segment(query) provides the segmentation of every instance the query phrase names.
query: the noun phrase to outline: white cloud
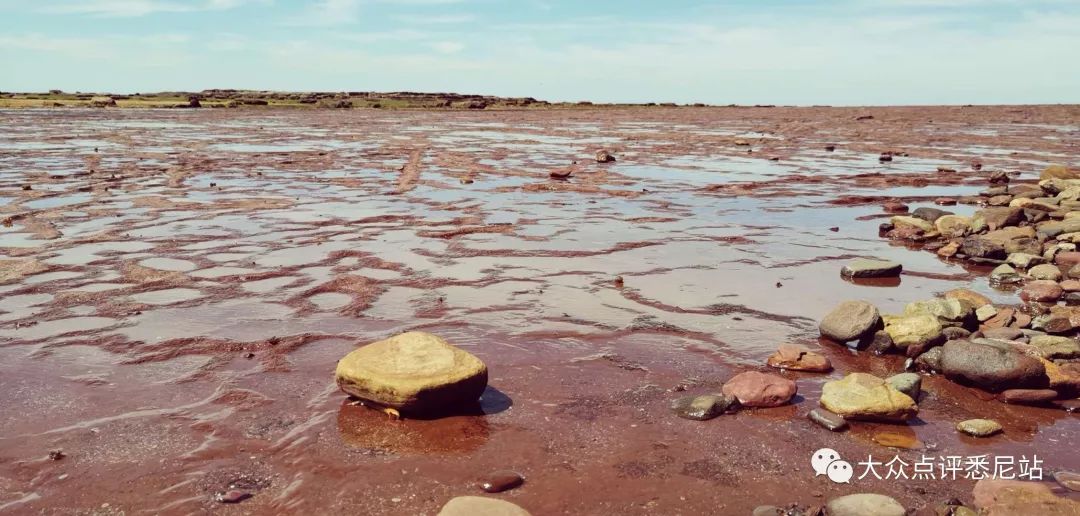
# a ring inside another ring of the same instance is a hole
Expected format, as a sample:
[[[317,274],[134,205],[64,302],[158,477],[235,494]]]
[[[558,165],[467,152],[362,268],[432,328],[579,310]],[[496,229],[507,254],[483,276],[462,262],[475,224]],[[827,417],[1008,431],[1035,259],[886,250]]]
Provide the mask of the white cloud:
[[[465,47],[465,45],[459,42],[449,41],[442,41],[432,44],[431,47],[437,52],[443,54],[453,54],[461,52]]]
[[[46,2],[38,8],[38,12],[53,14],[62,14],[85,15],[105,17],[138,17],[160,13],[175,13],[233,9],[254,1],[266,1],[264,0],[79,0],[75,1],[54,1]]]
[[[286,20],[283,24],[293,26],[329,26],[350,24],[357,21],[361,8],[362,0],[318,0],[315,4],[309,7],[305,7],[294,17]]]

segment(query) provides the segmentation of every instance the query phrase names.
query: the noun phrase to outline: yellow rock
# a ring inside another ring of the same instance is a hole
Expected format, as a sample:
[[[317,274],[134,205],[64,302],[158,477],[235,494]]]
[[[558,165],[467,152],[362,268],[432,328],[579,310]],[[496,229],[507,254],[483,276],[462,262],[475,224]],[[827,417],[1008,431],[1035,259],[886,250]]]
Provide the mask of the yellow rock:
[[[918,408],[914,400],[909,396],[898,391],[884,380],[873,375],[862,373],[853,373],[841,380],[826,382],[823,387],[820,402],[821,406],[847,419],[860,419],[898,421],[907,419],[917,414]]]
[[[353,396],[405,412],[424,412],[450,409],[457,406],[476,402],[487,386],[487,369],[482,361],[462,349],[452,346],[440,337],[425,332],[409,332],[364,346],[350,353],[338,362],[335,375],[336,381],[342,390]]]

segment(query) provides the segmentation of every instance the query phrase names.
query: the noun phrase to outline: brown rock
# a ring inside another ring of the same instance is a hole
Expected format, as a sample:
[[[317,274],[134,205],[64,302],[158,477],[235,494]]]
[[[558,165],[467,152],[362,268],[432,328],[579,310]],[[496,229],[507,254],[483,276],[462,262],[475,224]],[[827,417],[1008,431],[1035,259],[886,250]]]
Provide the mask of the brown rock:
[[[1021,298],[1026,301],[1043,302],[1056,302],[1063,295],[1063,290],[1055,281],[1045,280],[1036,280],[1028,283],[1023,286],[1019,294]]]
[[[489,493],[497,493],[513,489],[520,486],[524,483],[524,477],[517,473],[512,471],[496,471],[482,480],[480,484],[481,489]]]
[[[828,372],[832,370],[832,366],[829,359],[802,346],[789,344],[779,345],[777,352],[768,358],[767,363],[770,367],[800,371],[817,372]]]
[[[984,322],[979,329],[998,328],[1005,327],[1012,323],[1015,319],[1014,317],[1017,311],[1011,308],[1003,308],[998,310],[998,314]]]
[[[958,288],[945,292],[944,297],[952,299],[965,300],[971,303],[975,309],[991,304],[991,300],[987,297],[971,290],[962,288]]]
[[[907,213],[909,210],[908,206],[900,202],[891,201],[885,203],[882,205],[883,209],[886,213]]]
[[[797,387],[795,382],[774,374],[770,374],[753,371],[748,371],[737,375],[722,386],[722,393],[734,397],[745,407],[773,407],[785,404],[797,393]]]
[[[1040,405],[1048,403],[1058,397],[1058,393],[1050,389],[1008,389],[999,394],[998,398],[1005,403],[1027,405]]]

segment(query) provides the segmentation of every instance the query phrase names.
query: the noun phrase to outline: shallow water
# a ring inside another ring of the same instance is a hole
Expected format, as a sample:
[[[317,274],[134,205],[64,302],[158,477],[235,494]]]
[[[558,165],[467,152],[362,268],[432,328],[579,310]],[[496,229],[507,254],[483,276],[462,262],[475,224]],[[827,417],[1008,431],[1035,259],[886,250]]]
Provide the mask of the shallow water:
[[[912,507],[970,495],[971,482],[869,482],[841,487],[813,478],[804,457],[816,448],[831,447],[848,456],[895,454],[870,440],[876,424],[833,435],[805,421],[823,382],[857,370],[889,375],[902,370],[902,359],[868,357],[817,341],[816,321],[840,300],[867,298],[887,313],[961,285],[1013,304],[1016,294],[991,288],[982,274],[877,237],[885,199],[930,207],[935,197],[977,194],[991,169],[1007,169],[1032,179],[1047,159],[1076,155],[1067,114],[1044,107],[1020,125],[1002,107],[955,111],[890,110],[884,121],[854,126],[857,110],[637,110],[483,113],[210,111],[1,111],[0,214],[12,223],[0,232],[0,259],[27,261],[0,286],[0,512],[64,512],[108,507],[131,512],[205,512],[219,510],[211,496],[239,481],[256,495],[239,507],[256,512],[295,513],[331,511],[370,514],[432,513],[451,496],[476,493],[475,479],[497,469],[519,469],[529,481],[506,496],[539,514],[747,512],[757,504],[820,503],[821,498],[867,490],[888,493]],[[491,368],[490,387],[477,413],[430,421],[393,421],[353,404],[332,385],[334,363],[357,345],[413,328],[434,332],[480,356]],[[1038,453],[1048,469],[1078,469],[1076,416],[1055,410],[1002,405],[932,377],[916,423],[902,428],[943,455]],[[822,348],[838,369],[829,375],[796,375],[802,397],[793,406],[744,412],[701,424],[673,418],[666,407],[676,385],[709,392],[739,370],[759,369],[776,346],[787,341]],[[838,277],[842,263],[861,255],[901,261],[908,272],[892,287],[857,286]],[[955,420],[990,415],[1006,424],[1005,435],[979,443],[954,433]],[[590,160],[601,146],[619,157],[612,165]],[[569,181],[550,180],[550,169],[575,167]],[[876,157],[887,149],[910,153],[884,165]],[[43,458],[59,447],[68,456],[60,462]],[[975,208],[962,205],[946,208],[967,215]],[[416,176],[398,169],[415,164]]]

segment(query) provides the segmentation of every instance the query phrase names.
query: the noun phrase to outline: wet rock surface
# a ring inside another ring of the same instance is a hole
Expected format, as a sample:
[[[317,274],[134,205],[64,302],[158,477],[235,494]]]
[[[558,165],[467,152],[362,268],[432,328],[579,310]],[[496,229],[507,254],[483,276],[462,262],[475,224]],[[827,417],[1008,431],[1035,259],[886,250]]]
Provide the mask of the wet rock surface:
[[[961,422],[957,424],[957,430],[974,437],[988,437],[996,434],[1002,431],[1002,426],[995,421],[987,419],[974,419]]]
[[[380,405],[414,413],[450,411],[476,402],[487,385],[487,368],[478,358],[434,335],[422,332],[408,332],[387,339],[368,344],[345,356],[337,365],[335,380],[342,390],[361,399],[372,401]]]
[[[875,330],[881,323],[881,316],[876,307],[869,303],[862,301],[846,301],[835,308],[824,317],[819,325],[819,329],[822,336],[841,343],[857,340]]]
[[[797,387],[794,381],[777,375],[752,371],[748,371],[739,374],[724,383],[722,390],[725,395],[736,399],[741,406],[750,407],[776,407],[787,403],[797,393]]]
[[[739,406],[737,400],[728,395],[720,394],[718,395],[711,395],[689,396],[678,398],[671,403],[671,409],[677,416],[687,419],[702,421],[708,420],[721,415],[729,409]]]
[[[828,381],[823,387],[821,397],[821,406],[847,419],[881,420],[888,421],[902,421],[917,415],[918,407],[911,397],[898,391],[883,379],[864,373],[851,373],[841,380]]]

